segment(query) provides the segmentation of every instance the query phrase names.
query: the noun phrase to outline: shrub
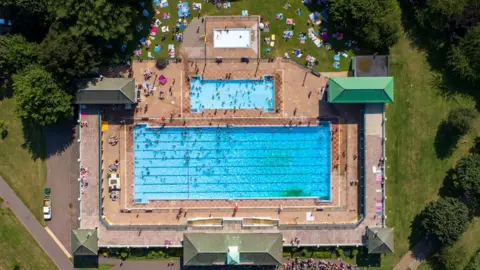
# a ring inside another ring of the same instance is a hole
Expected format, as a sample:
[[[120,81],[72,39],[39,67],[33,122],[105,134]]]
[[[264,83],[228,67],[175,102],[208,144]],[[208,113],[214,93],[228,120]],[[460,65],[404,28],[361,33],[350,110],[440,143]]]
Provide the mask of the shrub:
[[[447,119],[447,123],[453,130],[455,132],[461,135],[463,135],[469,132],[472,127],[472,126],[477,115],[477,113],[475,109],[469,108],[458,108],[449,112]]]
[[[472,259],[468,265],[465,269],[466,270],[476,270],[480,269],[480,249]]]
[[[331,253],[330,251],[315,251],[312,253],[312,257],[315,258],[323,258],[330,259],[332,254]]]
[[[340,248],[336,248],[335,252],[336,252],[337,257],[344,257],[344,250]]]
[[[466,205],[454,198],[446,197],[430,203],[423,209],[419,216],[420,220],[420,231],[433,246],[440,248],[450,245],[458,239],[463,233],[466,230],[470,220],[469,211]]]
[[[354,258],[357,256],[359,252],[358,249],[354,249],[350,252],[350,256],[349,257],[353,259]]]
[[[461,194],[470,210],[474,213],[480,208],[480,154],[474,154],[463,157],[459,160],[451,174],[453,185],[459,194]]]
[[[123,260],[127,259],[129,256],[129,252],[126,250],[124,250],[120,252],[120,258]]]

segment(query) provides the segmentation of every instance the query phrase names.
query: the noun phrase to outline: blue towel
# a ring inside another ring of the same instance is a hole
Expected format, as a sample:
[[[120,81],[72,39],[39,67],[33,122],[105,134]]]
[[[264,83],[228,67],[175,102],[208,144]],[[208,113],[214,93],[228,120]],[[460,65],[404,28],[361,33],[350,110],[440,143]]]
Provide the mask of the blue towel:
[[[334,57],[334,61],[340,61],[340,55],[335,55]]]
[[[158,52],[156,53],[160,52],[161,46],[157,45],[159,46],[155,46],[154,51],[154,52]]]
[[[184,2],[182,3],[178,3],[177,5],[178,13],[178,17],[180,17],[181,18],[190,16],[190,11],[189,7],[188,2]]]

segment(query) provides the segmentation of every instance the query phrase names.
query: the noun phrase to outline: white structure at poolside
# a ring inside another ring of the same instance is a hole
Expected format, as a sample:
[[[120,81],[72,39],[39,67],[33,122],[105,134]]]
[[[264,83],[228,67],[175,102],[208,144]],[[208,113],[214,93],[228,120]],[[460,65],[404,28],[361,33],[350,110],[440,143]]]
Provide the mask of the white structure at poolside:
[[[251,44],[251,40],[250,36],[251,34],[251,30],[246,28],[244,29],[240,29],[236,28],[232,29],[227,28],[225,29],[214,29],[214,48],[250,48]]]

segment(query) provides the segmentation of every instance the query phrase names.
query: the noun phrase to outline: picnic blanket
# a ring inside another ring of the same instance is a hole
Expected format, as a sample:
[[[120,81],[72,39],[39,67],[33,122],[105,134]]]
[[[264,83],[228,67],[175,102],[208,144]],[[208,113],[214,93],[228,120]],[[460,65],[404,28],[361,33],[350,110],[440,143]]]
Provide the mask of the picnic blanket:
[[[178,12],[178,16],[179,18],[188,17],[190,16],[190,9],[187,1],[182,3],[178,3],[177,6]]]
[[[155,0],[154,3],[161,8],[169,7],[168,6],[168,2],[167,0],[163,0],[159,1],[160,0]]]
[[[170,58],[174,58],[175,56],[175,48],[174,44],[169,44],[168,47],[168,53]]]
[[[202,4],[200,3],[193,3],[192,6],[193,10],[201,10],[202,6]]]
[[[163,33],[168,32],[169,32],[169,26],[163,26],[162,25],[161,30]]]

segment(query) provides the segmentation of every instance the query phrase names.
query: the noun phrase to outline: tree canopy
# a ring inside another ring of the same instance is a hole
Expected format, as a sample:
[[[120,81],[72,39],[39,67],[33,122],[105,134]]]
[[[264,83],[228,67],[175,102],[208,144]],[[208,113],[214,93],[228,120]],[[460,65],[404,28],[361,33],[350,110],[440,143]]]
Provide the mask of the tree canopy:
[[[8,76],[22,69],[28,65],[34,63],[36,60],[36,56],[37,44],[27,42],[23,36],[19,35],[0,35],[0,78]]]
[[[66,25],[71,26],[70,32],[75,36],[86,36],[98,38],[105,40],[112,40],[126,34],[128,29],[132,29],[132,22],[135,14],[131,5],[119,2],[113,2],[102,0],[81,1],[75,0],[68,0],[66,1],[58,1],[56,8],[56,17],[59,22],[62,22]]]
[[[399,38],[401,27],[401,12],[396,0],[336,0],[329,3],[330,18],[336,26],[338,28],[350,31],[359,39],[365,42],[369,45],[375,48],[387,48],[395,44]]]
[[[473,125],[474,121],[477,116],[476,110],[472,108],[457,108],[449,112],[446,122],[453,129],[452,131],[458,134],[463,135],[469,132]]]
[[[71,81],[74,78],[82,76],[96,69],[101,62],[100,55],[100,50],[92,44],[88,42],[84,37],[74,37],[67,31],[66,31],[52,27],[49,33],[40,45],[39,52],[39,62],[44,65],[46,69],[52,73],[57,78],[67,83]]]
[[[431,244],[436,247],[444,247],[449,245],[458,239],[467,228],[470,220],[469,213],[467,206],[455,198],[447,197],[430,203],[426,206],[420,214],[421,223],[420,230]]]
[[[2,0],[0,3],[0,8],[2,11],[4,17],[15,22],[13,25],[13,29],[15,33],[22,33],[23,35],[31,40],[41,40],[48,30],[48,28],[53,18],[51,10],[51,3],[55,0]]]
[[[472,212],[477,212],[480,208],[480,154],[473,154],[461,158],[456,165],[456,166],[451,175],[453,186],[457,189],[459,194],[462,194],[465,199],[466,204],[468,205]]]
[[[18,106],[18,112],[21,118],[28,121],[41,126],[45,126],[55,123],[61,119],[73,116],[73,108],[71,105],[72,96],[61,90],[52,75],[40,66],[30,66],[19,73],[13,76],[13,86],[15,99]]]
[[[450,51],[448,55],[449,65],[454,72],[462,78],[471,82],[480,81],[480,22],[475,27],[468,31],[465,37],[461,38],[458,44],[451,47]]]

